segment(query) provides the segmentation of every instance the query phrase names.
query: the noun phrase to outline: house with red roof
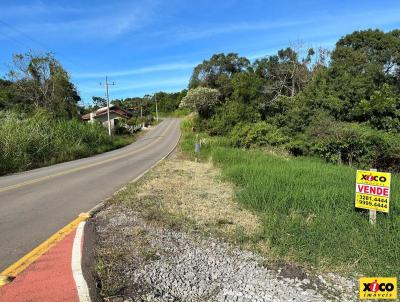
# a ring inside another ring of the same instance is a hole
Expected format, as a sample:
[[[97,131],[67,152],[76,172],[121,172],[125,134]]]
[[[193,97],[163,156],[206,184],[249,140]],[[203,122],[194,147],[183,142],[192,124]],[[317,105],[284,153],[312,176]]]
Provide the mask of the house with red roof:
[[[111,130],[114,131],[118,125],[127,125],[123,121],[131,118],[133,113],[116,105],[111,105],[109,109],[110,111],[110,122]],[[98,121],[106,127],[108,126],[107,121],[108,123],[107,107],[102,107],[95,111],[81,116],[82,121],[89,122],[93,122]]]

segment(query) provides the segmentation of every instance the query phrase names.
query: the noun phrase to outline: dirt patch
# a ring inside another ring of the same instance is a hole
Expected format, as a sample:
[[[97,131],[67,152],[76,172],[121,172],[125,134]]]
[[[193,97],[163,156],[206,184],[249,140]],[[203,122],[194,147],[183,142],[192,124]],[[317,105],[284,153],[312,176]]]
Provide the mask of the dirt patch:
[[[233,234],[240,231],[250,234],[254,234],[259,230],[260,226],[257,217],[240,206],[233,199],[234,194],[232,185],[219,179],[219,171],[213,167],[211,163],[198,163],[190,161],[168,160],[163,163],[152,171],[150,178],[137,189],[136,196],[137,200],[155,200],[159,202],[160,211],[176,217],[184,217],[188,219],[202,227],[215,227],[221,232],[228,234]]]
[[[261,227],[258,217],[235,202],[233,186],[220,180],[219,171],[209,163],[198,163],[174,157],[164,161],[138,182],[129,185],[110,200],[104,209],[97,213],[94,219],[96,238],[96,254],[95,267],[100,293],[108,301],[291,301],[350,301],[351,289],[344,295],[331,291],[332,287],[316,276],[305,272],[300,268],[284,264],[278,265],[274,263],[270,265],[267,259],[244,247],[251,247],[253,242],[252,238],[258,235]],[[267,255],[268,248],[267,244],[263,242],[263,249]]]

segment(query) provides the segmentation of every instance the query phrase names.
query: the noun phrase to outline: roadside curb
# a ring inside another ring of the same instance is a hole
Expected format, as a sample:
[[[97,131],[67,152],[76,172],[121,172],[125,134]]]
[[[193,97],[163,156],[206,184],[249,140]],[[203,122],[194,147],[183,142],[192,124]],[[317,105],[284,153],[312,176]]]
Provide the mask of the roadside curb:
[[[73,272],[77,272],[75,281],[77,289],[81,288],[85,283],[85,279],[82,272],[83,268],[81,261],[84,250],[80,250],[84,243],[85,239],[83,233],[85,222],[91,218],[105,206],[107,202],[117,194],[126,189],[129,184],[136,182],[171,154],[177,147],[181,140],[182,135],[181,131],[175,144],[170,151],[135,178],[119,189],[110,196],[102,201],[87,212],[79,214],[77,217],[61,229],[52,235],[38,246],[26,254],[21,258],[1,272],[0,273],[0,288],[12,282],[17,276],[28,268],[32,264],[39,259],[45,254],[60,243],[75,230],[80,243],[80,248],[77,246],[73,249],[72,254],[79,259],[75,261],[75,266],[71,267]],[[79,301],[90,301],[90,297],[85,293],[79,297]]]
[[[79,223],[86,220],[90,217],[88,213],[80,213],[78,217],[69,223],[51,236],[45,241],[35,248],[26,254],[21,258],[17,261],[8,267],[0,273],[0,287],[1,287],[9,283],[18,275],[44,254],[78,227]]]

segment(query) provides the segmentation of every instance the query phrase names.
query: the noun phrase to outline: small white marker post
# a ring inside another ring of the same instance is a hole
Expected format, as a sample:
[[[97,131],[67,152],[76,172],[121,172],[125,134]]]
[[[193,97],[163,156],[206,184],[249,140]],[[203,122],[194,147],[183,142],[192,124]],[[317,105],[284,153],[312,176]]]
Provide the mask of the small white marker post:
[[[372,209],[370,209],[369,212],[369,220],[370,224],[375,225],[376,223],[376,219],[377,215],[375,214],[377,214],[376,210]],[[377,169],[370,169],[371,172],[377,172]]]
[[[200,135],[196,134],[195,150],[195,161],[198,162],[199,160],[200,151],[201,145],[199,140],[199,136]]]

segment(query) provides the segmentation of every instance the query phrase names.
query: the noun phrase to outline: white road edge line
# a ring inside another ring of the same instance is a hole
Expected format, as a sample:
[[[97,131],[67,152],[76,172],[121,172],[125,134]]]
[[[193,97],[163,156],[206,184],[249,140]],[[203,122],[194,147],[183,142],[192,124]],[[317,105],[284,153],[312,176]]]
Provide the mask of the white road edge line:
[[[72,257],[71,264],[73,277],[76,285],[78,296],[80,302],[91,302],[89,291],[86,281],[83,276],[81,263],[82,261],[82,244],[83,234],[85,223],[83,220],[77,227],[72,249]]]

